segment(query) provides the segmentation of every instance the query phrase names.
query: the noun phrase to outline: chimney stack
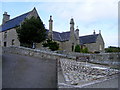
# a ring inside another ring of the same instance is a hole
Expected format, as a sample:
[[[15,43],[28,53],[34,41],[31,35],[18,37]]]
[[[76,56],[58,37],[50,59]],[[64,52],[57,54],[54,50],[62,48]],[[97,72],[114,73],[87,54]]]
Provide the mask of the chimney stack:
[[[96,34],[94,29],[93,35],[95,35]]]
[[[79,44],[79,30],[77,25],[77,29],[75,31],[77,39],[77,44]]]
[[[101,30],[99,30],[99,34],[101,34]]]
[[[10,20],[10,15],[8,15],[6,11],[5,13],[4,11],[3,18],[2,24],[3,24],[8,21]]]
[[[53,27],[53,23],[52,16],[50,14],[49,25],[49,29],[48,38],[52,40]]]

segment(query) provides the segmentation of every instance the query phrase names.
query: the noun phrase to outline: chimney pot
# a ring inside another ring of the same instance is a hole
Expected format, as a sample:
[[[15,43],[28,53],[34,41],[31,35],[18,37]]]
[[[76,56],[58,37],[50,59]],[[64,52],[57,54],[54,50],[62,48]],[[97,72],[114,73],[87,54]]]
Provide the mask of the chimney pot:
[[[96,34],[95,29],[93,33],[95,35]]]

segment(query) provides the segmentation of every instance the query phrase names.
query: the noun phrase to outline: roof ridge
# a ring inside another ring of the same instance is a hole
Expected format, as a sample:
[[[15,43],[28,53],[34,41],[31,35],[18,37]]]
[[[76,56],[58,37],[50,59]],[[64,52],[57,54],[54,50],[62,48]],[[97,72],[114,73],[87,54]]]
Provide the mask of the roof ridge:
[[[61,34],[70,32],[71,31],[62,32],[54,31],[52,32],[60,33]]]
[[[88,35],[80,36],[81,37],[90,36],[94,36],[94,35],[94,34],[91,34],[92,35]],[[100,34],[95,34],[95,35],[98,35]]]
[[[67,31],[65,32],[60,32],[63,33],[67,33],[71,31]]]

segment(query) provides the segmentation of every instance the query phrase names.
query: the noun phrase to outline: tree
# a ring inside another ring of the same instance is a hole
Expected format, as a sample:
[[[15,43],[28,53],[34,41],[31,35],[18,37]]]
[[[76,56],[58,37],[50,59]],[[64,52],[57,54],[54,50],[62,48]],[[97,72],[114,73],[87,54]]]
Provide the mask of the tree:
[[[110,52],[108,53],[113,52],[120,52],[120,47],[109,46],[108,48],[105,48],[105,52]]]
[[[54,51],[59,49],[59,44],[56,42],[48,39],[46,43],[43,43],[43,47],[49,47],[49,50],[50,48],[53,52]]]
[[[43,23],[39,17],[38,18],[32,17],[29,19],[25,19],[25,20],[21,25],[21,26],[16,29],[18,30],[16,30],[18,34],[18,38],[22,46],[33,47],[31,46],[35,43],[39,43],[45,40],[46,38],[46,30]]]
[[[75,47],[75,52],[80,52],[80,47],[81,46],[77,45]]]

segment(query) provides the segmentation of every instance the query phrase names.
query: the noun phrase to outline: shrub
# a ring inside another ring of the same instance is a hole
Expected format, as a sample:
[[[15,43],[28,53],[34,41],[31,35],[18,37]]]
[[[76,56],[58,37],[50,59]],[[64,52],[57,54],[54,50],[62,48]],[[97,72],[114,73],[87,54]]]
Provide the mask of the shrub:
[[[80,52],[80,47],[81,46],[77,45],[75,47],[75,52]]]
[[[53,51],[60,49],[59,48],[59,44],[56,42],[48,39],[47,42],[42,44],[44,48],[45,47],[50,47],[48,48],[52,50]]]
[[[87,47],[83,49],[80,51],[83,53],[88,53],[88,48]]]

